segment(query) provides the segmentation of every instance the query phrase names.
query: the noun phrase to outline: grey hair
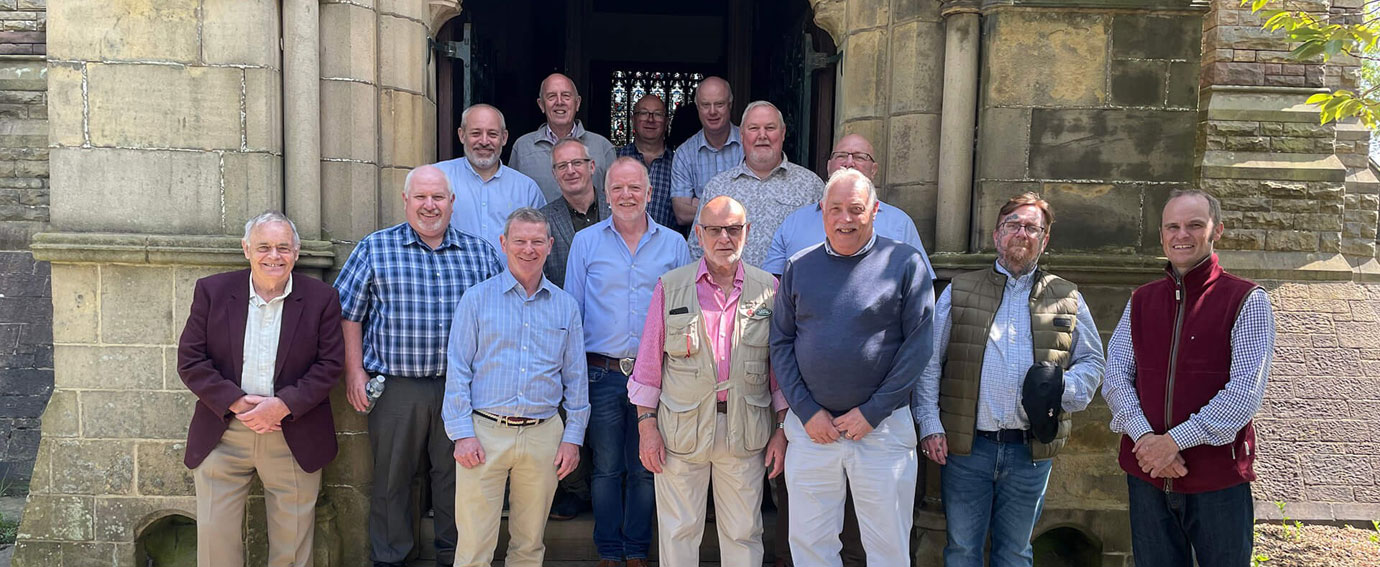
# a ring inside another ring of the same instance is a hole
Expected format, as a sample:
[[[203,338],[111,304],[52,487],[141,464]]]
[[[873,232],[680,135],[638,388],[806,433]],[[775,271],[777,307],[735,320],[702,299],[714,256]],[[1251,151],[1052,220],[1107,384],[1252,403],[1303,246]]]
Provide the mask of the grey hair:
[[[604,187],[606,192],[611,185],[611,175],[615,168],[620,164],[629,164],[636,165],[649,192],[651,189],[651,184],[648,171],[646,167],[640,159],[629,156],[623,156],[617,158],[606,170]]]
[[[777,118],[778,126],[785,129],[784,117],[780,110],[771,102],[764,100],[758,100],[749,103],[742,113],[739,124],[742,124],[745,120],[747,115],[756,108],[761,107],[770,107],[775,113]]]
[[[415,174],[421,171],[429,169],[434,170],[440,175],[447,194],[453,194],[448,178],[443,171],[433,165],[423,165],[410,170],[404,180],[403,194],[409,196]]]
[[[250,240],[251,234],[254,229],[261,225],[272,223],[286,223],[292,231],[292,240],[294,249],[300,249],[300,237],[293,221],[284,214],[274,210],[268,210],[248,220],[244,226],[244,234],[242,238],[243,242],[248,243]]]
[[[546,227],[546,233],[549,239],[552,235],[549,223],[545,215],[535,208],[527,207],[520,207],[512,212],[506,219],[503,234],[506,237],[510,236],[510,228],[516,222],[539,223]]]
[[[1198,189],[1174,189],[1170,194],[1165,204],[1179,197],[1192,196],[1196,196],[1204,198],[1207,202],[1209,207],[1210,217],[1215,225],[1222,225],[1221,203],[1215,196]]]
[[[468,107],[462,112],[460,122],[460,130],[465,130],[468,122],[468,118],[472,111],[481,108],[486,108],[492,110],[499,116],[500,122],[500,127],[503,131],[507,131],[506,124],[506,120],[502,112],[492,105],[482,103],[478,103]]]
[[[584,159],[591,159],[592,157],[586,144],[577,138],[568,136],[558,141],[553,147],[551,152],[554,160],[554,155],[557,149],[563,146],[573,144],[577,144],[582,148],[584,155]]]
[[[834,186],[846,184],[851,188],[861,185],[867,187],[868,207],[878,202],[878,198],[875,185],[866,175],[852,168],[841,168],[831,175],[826,183],[821,199],[821,205],[826,201],[830,191]]]

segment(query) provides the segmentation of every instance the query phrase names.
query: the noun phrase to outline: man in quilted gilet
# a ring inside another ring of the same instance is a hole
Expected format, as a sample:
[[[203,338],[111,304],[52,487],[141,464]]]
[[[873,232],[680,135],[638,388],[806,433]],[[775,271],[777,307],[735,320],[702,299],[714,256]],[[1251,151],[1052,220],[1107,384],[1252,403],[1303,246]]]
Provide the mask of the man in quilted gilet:
[[[764,474],[779,475],[784,465],[786,438],[779,426],[787,405],[770,371],[768,339],[777,279],[741,260],[749,225],[745,208],[728,196],[713,198],[701,209],[694,230],[706,249],[702,259],[662,274],[654,288],[633,374],[628,382],[628,396],[638,411],[639,459],[654,475],[661,566],[697,567],[706,516],[706,498],[712,476],[720,556],[724,565],[761,565],[763,557],[761,506]]]
[[[1257,478],[1253,469],[1256,445],[1252,420],[1261,405],[1272,358],[1275,331],[1271,306],[1265,291],[1253,282],[1225,272],[1212,248],[1223,232],[1220,203],[1213,197],[1198,190],[1173,191],[1164,208],[1159,232],[1168,263],[1165,277],[1136,288],[1109,343],[1109,360],[1103,394],[1112,412],[1111,430],[1122,434],[1119,463],[1127,473],[1133,553],[1138,567],[1181,566],[1244,567],[1250,564],[1254,516],[1250,482]]]
[[[1105,364],[1099,335],[1086,303],[1075,285],[1042,269],[1037,262],[1049,242],[1053,215],[1048,203],[1032,192],[1010,198],[1000,211],[992,234],[998,257],[993,267],[955,276],[936,304],[935,350],[916,388],[914,413],[920,429],[922,454],[941,466],[941,490],[947,525],[947,543],[944,553],[946,567],[983,567],[984,544],[990,532],[992,567],[1031,566],[1034,560],[1030,537],[1040,513],[1053,458],[1066,442],[1071,428],[1070,413],[1085,409],[1096,392]]]

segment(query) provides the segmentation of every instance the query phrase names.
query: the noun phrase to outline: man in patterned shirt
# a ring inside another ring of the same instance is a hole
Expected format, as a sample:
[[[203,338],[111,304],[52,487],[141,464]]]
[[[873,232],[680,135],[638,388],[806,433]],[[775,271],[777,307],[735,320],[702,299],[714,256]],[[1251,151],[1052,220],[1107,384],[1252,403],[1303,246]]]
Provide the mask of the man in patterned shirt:
[[[1031,192],[1011,198],[1000,210],[992,236],[998,257],[993,267],[956,276],[940,296],[936,306],[934,353],[917,383],[912,412],[920,428],[922,454],[942,466],[941,489],[947,523],[947,543],[943,554],[946,567],[982,567],[988,533],[991,537],[990,564],[996,566],[1033,565],[1032,532],[1039,516],[1053,458],[1067,440],[1069,413],[1085,409],[1095,393],[1105,364],[1100,338],[1090,311],[1075,285],[1038,267],[1038,261],[1049,240],[1053,214],[1047,202]],[[1058,427],[1052,438],[1038,439],[1022,400],[1037,394],[1026,389],[1028,370],[1039,364],[1055,364],[1062,379],[1059,411],[1047,408]]]
[[[672,169],[671,190],[672,204],[677,222],[685,226],[691,225],[700,206],[703,188],[714,176],[741,163],[744,153],[739,130],[730,120],[733,98],[730,84],[720,77],[708,77],[697,86],[694,97],[696,111],[703,129],[676,148]]]
[[[1220,203],[1214,197],[1197,190],[1175,190],[1164,207],[1159,233],[1167,260],[1166,277],[1136,288],[1110,341],[1103,394],[1112,413],[1111,430],[1123,434],[1119,460],[1128,477],[1132,547],[1137,565],[1208,565],[1249,565],[1254,519],[1250,482],[1256,478],[1253,468],[1256,446],[1252,421],[1261,404],[1272,359],[1275,329],[1272,309],[1264,289],[1252,282],[1225,272],[1212,248],[1223,232]]]
[[[670,193],[674,150],[666,146],[668,116],[664,102],[655,94],[646,94],[635,103],[633,114],[633,141],[618,150],[618,155],[638,158],[648,169],[651,182],[651,193],[648,198],[647,211],[655,221],[662,225],[684,233],[673,212]]]
[[[371,559],[375,566],[401,566],[414,544],[410,485],[424,452],[429,459],[436,533],[435,544],[438,565],[452,565],[457,536],[454,518],[455,470],[452,441],[447,437],[441,415],[446,373],[446,345],[455,306],[466,289],[502,271],[493,247],[483,240],[449,226],[454,198],[444,173],[434,166],[422,166],[408,173],[402,194],[407,222],[372,233],[358,243],[335,282],[341,300],[346,356],[345,378],[347,399],[358,412],[371,409],[364,388],[371,376],[384,375],[386,389],[369,412],[369,434],[374,462],[369,524]]]
[[[802,206],[818,202],[822,198],[824,183],[816,174],[787,160],[782,149],[786,132],[783,118],[779,110],[768,101],[756,101],[749,104],[743,114],[741,130],[745,153],[742,163],[714,177],[704,188],[701,197],[705,201],[724,194],[743,204],[754,217],[753,229],[747,236],[743,260],[752,266],[764,265],[773,236],[786,217]],[[702,251],[697,240],[692,238],[691,249],[694,256],[699,257]]]

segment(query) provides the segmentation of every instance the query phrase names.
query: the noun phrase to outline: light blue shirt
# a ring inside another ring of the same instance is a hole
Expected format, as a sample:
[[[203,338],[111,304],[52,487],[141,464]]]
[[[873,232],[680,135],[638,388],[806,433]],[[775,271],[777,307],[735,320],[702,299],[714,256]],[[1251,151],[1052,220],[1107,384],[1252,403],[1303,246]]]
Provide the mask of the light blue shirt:
[[[723,147],[716,149],[709,145],[702,129],[675,149],[671,173],[671,197],[700,198],[703,188],[718,174],[742,163],[745,155],[738,127],[731,125],[730,134]]]
[[[483,180],[464,156],[435,164],[446,176],[455,195],[451,224],[456,229],[481,238],[493,246],[502,263],[506,266],[506,257],[502,252],[499,238],[502,233],[508,215],[518,208],[529,207],[539,209],[547,203],[540,189],[533,180],[520,172],[501,164],[493,176],[487,181]]]
[[[575,234],[569,253],[564,289],[575,299],[583,314],[585,351],[615,358],[630,358],[636,355],[654,287],[660,276],[672,269],[688,264],[692,261],[686,241],[677,233],[646,217],[649,227],[637,244],[635,253],[631,253],[610,217]]]
[[[1025,375],[1034,362],[1029,300],[1035,270],[1015,279],[1000,263],[996,263],[996,270],[1008,276],[1001,304],[993,320],[984,352],[976,424],[977,430],[1029,429],[1029,421],[1020,402]],[[1105,360],[1098,331],[1081,293],[1075,292],[1077,303],[1076,323],[1072,333],[1074,341],[1070,366],[1064,373],[1065,387],[1060,403],[1065,412],[1085,410],[1095,393],[1102,378]],[[936,306],[934,353],[917,383],[912,409],[922,437],[945,433],[939,415],[940,380],[948,347],[951,328],[950,310],[952,303],[950,286],[942,293]]]
[[[562,441],[582,445],[590,411],[587,388],[587,367],[582,343],[583,337],[579,308],[571,297],[543,277],[539,288],[531,297],[507,270],[467,290],[456,308],[447,349],[447,374],[442,416],[448,438],[455,440],[474,436],[473,413],[475,409],[498,415],[544,419],[554,417],[563,398],[567,416]]]
[[[800,207],[785,218],[774,234],[761,269],[774,274],[780,274],[784,271],[787,260],[799,252],[825,241],[821,207],[817,202]],[[900,241],[917,249],[931,278],[934,273],[929,259],[912,218],[903,210],[881,201],[873,224],[874,234]]]

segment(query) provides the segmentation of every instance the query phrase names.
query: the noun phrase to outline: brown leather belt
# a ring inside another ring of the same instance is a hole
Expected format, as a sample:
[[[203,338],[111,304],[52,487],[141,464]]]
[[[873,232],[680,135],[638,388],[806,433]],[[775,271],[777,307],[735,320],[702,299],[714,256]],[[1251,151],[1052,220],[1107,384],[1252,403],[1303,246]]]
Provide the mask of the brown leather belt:
[[[589,365],[607,370],[621,373],[626,376],[630,376],[633,368],[633,358],[615,358],[596,353],[587,353],[587,361]]]
[[[721,413],[727,414],[727,401],[717,401],[716,406],[716,412]]]
[[[547,420],[545,419],[521,417],[504,416],[476,410],[472,414],[506,426],[521,427],[537,425]]]

